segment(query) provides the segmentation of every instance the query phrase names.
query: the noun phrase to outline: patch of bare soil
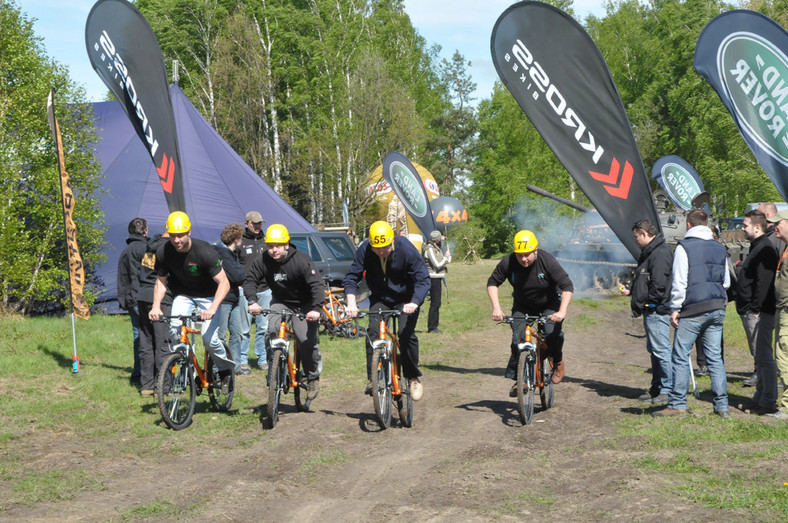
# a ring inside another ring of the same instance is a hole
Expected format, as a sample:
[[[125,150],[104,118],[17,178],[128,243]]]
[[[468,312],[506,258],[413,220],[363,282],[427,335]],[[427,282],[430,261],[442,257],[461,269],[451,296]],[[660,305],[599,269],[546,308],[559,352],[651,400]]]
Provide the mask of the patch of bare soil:
[[[501,521],[540,517],[558,520],[715,521],[740,519],[741,514],[711,509],[683,498],[632,464],[644,451],[642,440],[618,437],[616,423],[625,416],[643,412],[637,400],[650,381],[641,321],[630,319],[628,311],[590,311],[577,304],[567,319],[565,353],[567,377],[556,389],[555,407],[543,412],[537,395],[533,425],[522,426],[508,392],[511,382],[502,377],[511,331],[491,323],[483,332],[441,335],[442,345],[422,361],[424,398],[415,404],[414,427],[405,429],[397,424],[382,432],[376,423],[371,398],[358,392],[317,398],[310,413],[296,413],[289,394],[277,426],[262,437],[260,425],[250,424],[250,430],[217,449],[158,462],[155,456],[108,461],[92,454],[87,442],[80,442],[80,453],[63,449],[63,440],[34,449],[41,466],[68,459],[98,471],[107,488],[100,492],[83,492],[73,501],[12,508],[1,516],[8,520],[110,520],[166,497],[179,509],[164,512],[166,519],[309,521],[321,518],[327,521]],[[585,312],[597,323],[573,328],[572,320]],[[199,461],[211,472],[205,477],[194,468]],[[260,440],[248,445],[237,445],[256,437]],[[211,421],[204,413],[199,423]]]

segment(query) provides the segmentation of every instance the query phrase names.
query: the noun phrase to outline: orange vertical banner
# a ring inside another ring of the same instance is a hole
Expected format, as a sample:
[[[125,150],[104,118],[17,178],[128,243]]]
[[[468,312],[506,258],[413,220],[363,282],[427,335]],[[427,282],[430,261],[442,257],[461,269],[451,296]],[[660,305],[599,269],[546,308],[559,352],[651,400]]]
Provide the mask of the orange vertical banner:
[[[54,108],[54,89],[52,89],[48,97],[47,110],[49,125],[52,132],[56,150],[60,176],[67,251],[69,267],[71,303],[73,312],[77,317],[88,320],[90,316],[89,306],[84,299],[83,294],[85,279],[85,271],[77,243],[76,232],[76,227],[73,220],[74,195],[70,187],[70,179],[65,167],[61,135]]]

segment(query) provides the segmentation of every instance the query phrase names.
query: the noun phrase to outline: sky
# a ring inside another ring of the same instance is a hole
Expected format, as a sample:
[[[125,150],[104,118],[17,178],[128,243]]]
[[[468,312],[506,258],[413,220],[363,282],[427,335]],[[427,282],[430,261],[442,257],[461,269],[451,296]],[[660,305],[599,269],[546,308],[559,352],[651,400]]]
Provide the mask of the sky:
[[[468,71],[477,86],[474,103],[489,97],[497,77],[490,55],[490,37],[493,26],[498,17],[512,2],[508,0],[404,0],[405,10],[419,33],[427,41],[428,45],[437,44],[441,46],[441,57],[449,60],[457,49],[472,64]],[[38,19],[34,23],[35,34],[42,37],[47,56],[69,67],[71,78],[85,88],[88,101],[102,101],[108,90],[90,65],[85,46],[84,36],[85,20],[95,0],[18,0],[22,10],[28,17]],[[576,0],[573,7],[580,22],[589,14],[605,15],[601,0]]]

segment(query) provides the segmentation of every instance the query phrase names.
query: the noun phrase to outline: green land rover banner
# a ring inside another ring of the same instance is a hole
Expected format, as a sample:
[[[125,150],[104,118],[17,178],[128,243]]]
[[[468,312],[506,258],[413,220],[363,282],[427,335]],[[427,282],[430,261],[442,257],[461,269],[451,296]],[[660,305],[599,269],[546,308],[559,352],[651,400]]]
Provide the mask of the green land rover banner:
[[[745,10],[733,10],[715,17],[703,30],[696,45],[694,60],[694,67],[714,88],[725,106],[731,114],[747,144],[784,199],[788,199],[788,79],[788,33],[773,20],[757,12]]]
[[[392,188],[399,199],[404,204],[405,208],[424,236],[428,237],[432,231],[437,229],[431,208],[431,204],[422,180],[416,169],[406,157],[398,152],[391,152],[385,158],[383,164],[382,175]]]
[[[704,186],[699,176],[693,167],[681,157],[674,155],[661,157],[652,167],[652,176],[661,186],[675,205],[684,210],[692,210],[692,202],[694,198],[704,191]]]

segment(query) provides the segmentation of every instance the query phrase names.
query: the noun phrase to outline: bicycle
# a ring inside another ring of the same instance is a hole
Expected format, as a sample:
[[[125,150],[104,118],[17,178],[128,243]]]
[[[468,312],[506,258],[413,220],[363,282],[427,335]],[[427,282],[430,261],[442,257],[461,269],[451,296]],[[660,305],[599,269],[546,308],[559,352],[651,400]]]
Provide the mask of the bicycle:
[[[324,333],[334,336],[345,337],[351,339],[356,339],[359,334],[359,326],[357,318],[351,318],[346,312],[344,297],[338,298],[334,293],[344,293],[344,288],[338,287],[331,287],[327,279],[325,279],[326,287],[325,293],[326,297],[322,306],[320,321]]]
[[[553,406],[555,393],[552,380],[553,366],[552,357],[543,356],[547,351],[547,346],[543,339],[545,325],[547,318],[543,316],[504,316],[500,323],[512,324],[516,321],[526,321],[526,327],[523,341],[518,344],[519,356],[518,360],[516,385],[517,391],[517,406],[520,420],[523,425],[531,425],[534,409],[534,391],[538,388],[543,409],[548,409]]]
[[[272,356],[269,368],[268,383],[267,428],[272,430],[278,421],[280,403],[282,394],[287,394],[292,386],[297,411],[302,412],[308,411],[310,403],[307,393],[307,380],[305,374],[298,367],[298,341],[295,337],[292,327],[292,317],[295,316],[303,320],[306,315],[286,309],[279,311],[265,309],[260,313],[264,315],[277,313],[281,315],[281,320],[277,338],[270,339],[270,349]],[[293,343],[292,354],[290,350],[291,339]]]
[[[230,382],[228,392],[224,392],[218,370],[209,352],[205,351],[204,366],[200,367],[195,354],[194,335],[200,334],[200,330],[194,328],[194,324],[202,321],[197,310],[192,315],[162,316],[161,321],[176,319],[181,320],[179,343],[172,347],[172,353],[166,357],[160,369],[157,380],[158,402],[159,408],[166,425],[174,430],[181,430],[191,425],[196,403],[196,396],[207,390],[212,408],[218,412],[226,412],[230,410],[234,394],[235,377],[233,372],[230,372]]]
[[[379,311],[360,312],[358,317],[364,317],[375,314],[380,316],[379,333],[379,338],[371,341],[373,351],[371,363],[372,372],[371,377],[373,402],[376,416],[381,429],[385,430],[391,425],[393,403],[396,402],[400,421],[404,427],[412,427],[413,421],[413,401],[409,391],[408,381],[402,374],[402,368],[398,363],[399,342],[396,335],[398,318],[403,312],[399,310],[377,310]],[[392,329],[388,328],[388,319],[392,319]]]

